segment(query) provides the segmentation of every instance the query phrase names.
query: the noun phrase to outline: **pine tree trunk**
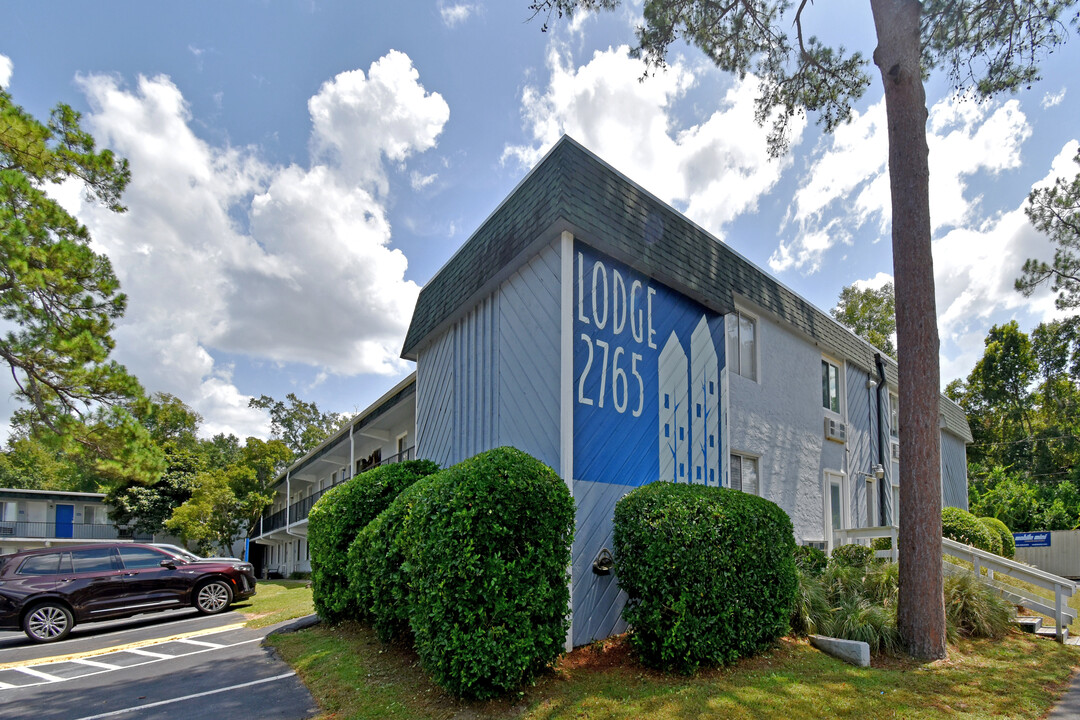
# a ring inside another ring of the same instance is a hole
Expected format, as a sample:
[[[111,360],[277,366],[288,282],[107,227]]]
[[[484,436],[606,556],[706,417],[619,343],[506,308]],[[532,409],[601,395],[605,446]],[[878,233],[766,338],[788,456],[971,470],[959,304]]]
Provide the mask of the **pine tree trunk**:
[[[922,660],[946,657],[945,623],[942,570],[940,433],[939,426],[939,352],[929,210],[929,177],[926,132],[927,109],[920,64],[920,3],[916,0],[870,0],[879,44],[873,56],[883,78],[888,126],[900,405],[900,505],[898,629],[909,654]]]

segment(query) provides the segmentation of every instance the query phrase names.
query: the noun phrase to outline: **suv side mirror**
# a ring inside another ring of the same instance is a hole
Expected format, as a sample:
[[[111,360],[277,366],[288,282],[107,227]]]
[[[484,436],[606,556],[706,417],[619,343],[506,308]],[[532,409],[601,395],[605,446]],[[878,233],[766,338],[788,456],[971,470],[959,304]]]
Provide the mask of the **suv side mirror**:
[[[160,566],[165,568],[172,569],[176,569],[177,565],[176,560],[172,559],[165,559],[160,562]]]

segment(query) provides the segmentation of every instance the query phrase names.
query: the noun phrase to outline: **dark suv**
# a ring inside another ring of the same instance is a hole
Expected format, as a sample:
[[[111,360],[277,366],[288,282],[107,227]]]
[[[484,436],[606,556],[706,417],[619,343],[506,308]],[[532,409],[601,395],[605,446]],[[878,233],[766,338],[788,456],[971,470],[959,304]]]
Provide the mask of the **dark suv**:
[[[190,562],[155,547],[129,543],[114,543],[31,550],[0,556],[0,629],[21,628],[34,642],[52,642],[65,638],[75,624],[190,606],[205,614],[221,613],[234,601],[254,596],[256,581],[252,565],[241,562],[198,561]]]

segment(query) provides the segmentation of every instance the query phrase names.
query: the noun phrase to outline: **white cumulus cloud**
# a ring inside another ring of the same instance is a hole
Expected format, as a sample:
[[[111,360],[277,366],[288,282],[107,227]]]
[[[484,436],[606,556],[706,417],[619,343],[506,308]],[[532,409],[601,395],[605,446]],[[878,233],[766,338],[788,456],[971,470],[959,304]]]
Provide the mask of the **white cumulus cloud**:
[[[0,54],[0,87],[7,87],[13,74],[13,63],[7,56]]]
[[[451,4],[446,4],[440,3],[439,8],[440,15],[443,22],[447,27],[452,28],[465,22],[477,9],[476,5],[467,3]]]
[[[694,71],[680,61],[673,62],[667,69],[642,78],[646,68],[641,61],[631,58],[626,45],[595,53],[589,62],[577,67],[562,48],[552,46],[548,61],[551,77],[546,87],[527,86],[522,95],[522,111],[530,143],[505,147],[503,162],[515,161],[529,168],[564,134],[568,134],[666,202],[682,206],[689,217],[722,238],[724,226],[742,213],[755,211],[758,199],[772,189],[791,160],[769,161],[764,129],[753,120],[753,103],[758,83],[753,77],[734,82],[718,103],[719,108],[699,123],[680,129],[676,119],[676,104],[696,82]],[[798,142],[805,124],[802,120],[795,122],[793,141]]]
[[[954,228],[933,242],[937,306],[943,354],[942,379],[966,376],[982,353],[985,334],[991,325],[1004,322],[1022,313],[1027,317],[1022,326],[1029,330],[1034,324],[1061,316],[1054,306],[1053,295],[1047,290],[1026,298],[1014,290],[1014,283],[1026,258],[1035,257],[1049,261],[1054,253],[1049,241],[1030,224],[1023,210],[1026,203],[1022,201],[1016,208],[977,226]],[[1076,173],[1072,160],[1079,144],[1074,140],[1066,144],[1055,158],[1047,175],[1032,187],[1048,186],[1059,176],[1070,177]]]
[[[787,238],[779,244],[768,263],[776,273],[793,269],[809,274],[820,269],[826,253],[839,243],[850,243],[854,233],[867,226],[880,237],[887,238],[891,228],[889,179],[887,169],[887,129],[883,99],[862,113],[853,112],[850,124],[843,125],[822,141],[801,181],[793,200]],[[968,178],[980,172],[993,174],[1020,166],[1020,148],[1032,130],[1016,99],[1002,103],[980,102],[961,96],[953,96],[937,102],[930,110],[927,126],[930,172],[930,212],[934,233],[967,224],[976,213],[980,199],[967,197]]]
[[[1058,93],[1052,93],[1048,92],[1044,95],[1040,104],[1043,109],[1048,109],[1057,106],[1063,102],[1066,94],[1066,89],[1062,88]]]
[[[192,115],[180,90],[168,77],[140,77],[130,89],[113,76],[92,75],[79,79],[92,108],[85,121],[101,144],[130,159],[133,179],[123,198],[130,211],[119,216],[88,205],[79,214],[90,226],[96,247],[109,256],[129,298],[129,311],[117,328],[117,355],[151,391],[164,390],[181,397],[206,418],[206,431],[265,434],[265,414],[247,407],[248,396],[236,389],[232,368],[213,359],[218,350],[276,364],[297,363],[339,375],[401,372],[398,352],[419,288],[404,278],[408,259],[393,246],[385,206],[388,170],[403,170],[411,155],[433,148],[450,112],[443,98],[425,90],[409,57],[393,50],[364,71],[344,72],[325,83],[308,103],[313,125],[310,166],[271,164],[253,147],[214,146],[192,133]],[[78,192],[63,192],[67,203],[81,203]]]

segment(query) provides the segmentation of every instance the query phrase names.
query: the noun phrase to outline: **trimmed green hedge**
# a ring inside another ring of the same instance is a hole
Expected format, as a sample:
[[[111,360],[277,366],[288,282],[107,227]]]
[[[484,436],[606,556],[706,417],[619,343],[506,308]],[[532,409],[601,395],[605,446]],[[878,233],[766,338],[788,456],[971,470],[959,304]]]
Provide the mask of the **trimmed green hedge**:
[[[329,623],[362,616],[361,610],[356,604],[347,573],[348,551],[358,532],[387,507],[400,492],[420,478],[438,471],[437,464],[424,459],[381,466],[360,474],[324,493],[313,506],[308,517],[308,529],[313,597],[316,612]]]
[[[630,640],[643,664],[664,670],[690,674],[700,666],[726,663],[755,652],[787,632],[797,586],[793,529],[790,519],[777,505],[760,497],[724,488],[655,482],[632,491],[617,503],[614,516],[615,563],[619,586],[630,596],[622,614],[631,629]]]
[[[799,570],[810,577],[818,577],[824,572],[827,566],[828,558],[825,552],[815,547],[799,545],[795,549],[795,561]]]
[[[436,474],[421,479],[401,492],[386,510],[381,513],[359,533],[349,549],[348,571],[350,582],[358,607],[365,609],[380,640],[388,642],[409,636],[409,567],[405,565],[405,550],[404,529],[412,508],[420,497],[440,475]]]
[[[873,547],[854,544],[844,544],[833,549],[830,559],[837,566],[842,567],[867,568],[874,559],[875,551]]]
[[[1007,558],[1012,559],[1015,555],[1015,540],[1012,533],[1003,521],[993,517],[982,517],[978,520],[989,530],[1000,538],[1002,546],[1000,554]]]
[[[422,665],[436,683],[461,697],[488,698],[515,690],[561,655],[569,622],[568,574],[574,525],[574,501],[564,482],[548,467],[515,448],[500,448],[480,454],[442,472],[427,483],[407,514],[401,539],[409,579],[410,624]]]
[[[995,537],[991,535],[990,530],[971,513],[955,507],[945,507],[942,511],[942,536],[986,551],[993,552],[993,544]]]

